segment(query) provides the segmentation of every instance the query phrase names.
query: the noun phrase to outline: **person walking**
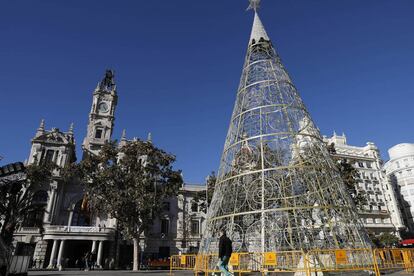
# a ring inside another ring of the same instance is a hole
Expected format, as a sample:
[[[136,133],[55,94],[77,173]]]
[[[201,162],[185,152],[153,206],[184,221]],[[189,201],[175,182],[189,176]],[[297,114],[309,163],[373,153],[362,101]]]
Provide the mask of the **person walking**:
[[[84,257],[84,259],[85,271],[89,271],[89,262],[90,254],[91,253],[87,252]]]
[[[93,250],[92,253],[91,251],[89,257],[88,261],[89,263],[89,268],[90,270],[94,270],[95,268],[95,260],[96,258],[95,257],[96,255]]]
[[[226,235],[225,229],[220,231],[221,236],[219,240],[219,268],[222,273],[226,276],[233,275],[229,272],[228,267],[228,263],[230,259],[232,252],[232,242]]]

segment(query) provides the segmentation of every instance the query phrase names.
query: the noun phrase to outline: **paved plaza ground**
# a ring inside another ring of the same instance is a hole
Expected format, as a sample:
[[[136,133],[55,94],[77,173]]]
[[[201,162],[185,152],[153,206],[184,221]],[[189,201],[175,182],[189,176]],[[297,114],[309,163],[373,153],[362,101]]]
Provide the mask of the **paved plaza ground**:
[[[88,276],[132,276],[137,275],[141,276],[145,275],[158,276],[165,276],[169,275],[169,271],[163,270],[148,271],[144,271],[134,272],[130,270],[126,271],[101,271],[97,270],[93,271],[87,271],[71,270],[69,271],[30,271],[28,275],[31,276],[74,276],[78,275],[83,276],[81,275]],[[189,276],[194,275],[191,271],[179,271],[174,273],[174,275],[185,276]]]
[[[145,275],[152,276],[165,276],[169,275],[169,271],[155,270],[157,271],[144,271],[134,272],[129,270],[127,271],[101,271],[97,270],[93,271],[86,271],[73,270],[69,271],[30,271],[28,276],[76,276],[78,275],[91,276],[141,276]],[[189,276],[193,275],[192,271],[174,271],[173,274],[175,276]],[[401,272],[397,272],[389,274],[384,274],[388,276],[395,275],[414,275],[411,273],[406,273],[402,271]],[[349,275],[349,273],[337,273],[334,275]],[[288,274],[280,274],[271,274],[274,275],[286,275]],[[243,275],[249,275],[248,273]]]
[[[68,270],[70,271],[29,271],[29,276],[74,276],[78,275],[83,276],[81,275],[88,276],[135,276],[133,275],[141,276],[145,275],[158,276],[165,276],[169,275],[169,271],[164,270],[144,271],[134,272],[130,270],[124,271],[102,271],[98,270],[90,271]],[[189,276],[194,275],[192,271],[178,271],[173,273],[174,275],[185,276]]]

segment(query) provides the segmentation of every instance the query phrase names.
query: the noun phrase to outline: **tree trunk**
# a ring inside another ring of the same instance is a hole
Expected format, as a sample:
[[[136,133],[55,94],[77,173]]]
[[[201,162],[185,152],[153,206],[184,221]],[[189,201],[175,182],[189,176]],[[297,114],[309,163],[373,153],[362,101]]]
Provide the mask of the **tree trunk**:
[[[5,234],[6,236],[6,225],[8,225],[9,221],[9,217],[10,216],[6,215],[4,220],[1,223],[3,227],[1,229],[0,227],[1,232],[0,230],[0,236],[3,237],[3,241],[4,239]]]
[[[11,216],[6,216],[5,220],[3,222],[3,227],[1,232],[0,235],[3,239],[3,240],[6,245],[6,246],[10,247],[13,241],[13,237],[16,225],[15,224],[15,223],[9,221],[13,221],[9,218],[11,218]]]
[[[135,271],[139,270],[139,238],[133,238],[133,271]]]

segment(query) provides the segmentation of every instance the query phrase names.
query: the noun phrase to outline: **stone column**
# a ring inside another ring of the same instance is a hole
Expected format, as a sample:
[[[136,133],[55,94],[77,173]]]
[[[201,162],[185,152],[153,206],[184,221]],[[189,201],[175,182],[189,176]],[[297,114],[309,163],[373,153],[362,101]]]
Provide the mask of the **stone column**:
[[[35,248],[33,255],[33,261],[35,261],[34,266],[34,267],[39,268],[43,268],[49,266],[45,262],[47,247],[52,245],[53,240],[47,241],[49,240],[41,240],[37,242]]]
[[[65,240],[61,240],[61,241],[58,254],[57,261],[57,266],[59,270],[62,270],[63,269],[62,265],[62,261],[64,248]]]
[[[103,242],[105,241],[99,241],[98,251],[97,256],[97,266],[100,268],[102,268],[102,263],[103,247]]]
[[[72,223],[73,217],[73,210],[69,210],[69,212],[68,225],[66,226],[70,227]]]
[[[92,245],[91,252],[96,252],[96,249],[97,241],[93,240],[95,241],[92,241]]]
[[[59,155],[60,155],[60,151],[58,150],[54,152],[53,161],[55,164],[59,165],[61,165],[57,163]]]
[[[56,194],[56,189],[53,187],[51,187],[51,192],[49,198],[49,199],[46,210],[44,217],[44,223],[51,222],[51,215],[53,204],[55,200]]]
[[[59,241],[60,240],[53,240],[53,244],[51,253],[48,267],[46,268],[50,269],[53,268],[54,263],[54,259],[56,259],[57,249]]]

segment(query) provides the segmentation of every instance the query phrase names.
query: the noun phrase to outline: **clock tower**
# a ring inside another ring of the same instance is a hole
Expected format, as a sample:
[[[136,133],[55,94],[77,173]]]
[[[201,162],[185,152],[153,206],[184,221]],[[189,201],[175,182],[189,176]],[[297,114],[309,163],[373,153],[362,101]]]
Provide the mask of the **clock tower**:
[[[116,86],[114,80],[114,74],[113,70],[106,70],[105,76],[101,82],[99,82],[93,94],[93,99],[91,109],[89,115],[89,120],[87,130],[87,134],[83,142],[82,147],[83,151],[95,154],[97,154],[103,145],[111,140],[114,124],[115,117],[114,116],[115,110],[117,103],[117,97]]]

